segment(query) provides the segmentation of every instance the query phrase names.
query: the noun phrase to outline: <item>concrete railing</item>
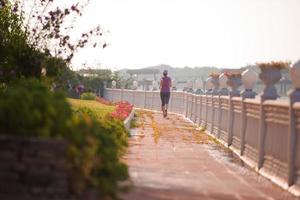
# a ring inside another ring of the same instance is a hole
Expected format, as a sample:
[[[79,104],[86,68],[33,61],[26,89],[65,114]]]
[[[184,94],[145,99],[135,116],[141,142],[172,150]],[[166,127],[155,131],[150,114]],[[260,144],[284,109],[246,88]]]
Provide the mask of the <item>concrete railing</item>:
[[[261,98],[251,99],[245,99],[241,97],[223,96],[209,94],[203,95],[197,95],[184,92],[172,92],[169,107],[170,111],[184,116],[194,122],[231,149],[248,165],[283,188],[288,190],[294,194],[300,197],[300,103],[294,102],[287,100],[262,100]],[[110,100],[115,101],[125,100],[131,103],[136,107],[159,111],[161,105],[159,92],[155,91],[143,91],[119,89],[106,89],[104,97]]]

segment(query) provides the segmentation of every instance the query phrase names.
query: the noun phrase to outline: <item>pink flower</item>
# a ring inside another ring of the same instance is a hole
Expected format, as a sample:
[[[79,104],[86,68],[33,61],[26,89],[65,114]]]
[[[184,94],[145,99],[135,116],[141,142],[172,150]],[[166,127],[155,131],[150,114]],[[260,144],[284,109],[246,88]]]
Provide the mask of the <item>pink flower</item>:
[[[116,104],[116,110],[112,113],[111,114],[112,117],[116,119],[123,120],[124,120],[128,117],[131,112],[133,108],[133,104],[132,106],[129,102],[125,101],[121,101]]]

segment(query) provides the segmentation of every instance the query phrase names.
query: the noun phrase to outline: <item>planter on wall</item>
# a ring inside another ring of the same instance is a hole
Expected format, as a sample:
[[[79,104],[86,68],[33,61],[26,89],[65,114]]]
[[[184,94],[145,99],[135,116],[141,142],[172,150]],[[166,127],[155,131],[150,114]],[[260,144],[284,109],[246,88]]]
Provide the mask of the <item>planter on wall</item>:
[[[262,63],[264,64],[259,64],[260,70],[261,68],[261,73],[259,74],[259,78],[261,79],[265,86],[263,92],[261,96],[262,100],[266,100],[269,99],[274,100],[278,98],[279,96],[276,89],[275,84],[282,78],[281,69],[285,68],[282,66],[276,66],[271,63]]]
[[[237,73],[233,73],[235,74],[227,74],[228,81],[227,79],[227,84],[231,89],[229,93],[230,96],[233,97],[239,97],[240,95],[240,91],[238,89],[242,84],[241,78],[241,74]]]

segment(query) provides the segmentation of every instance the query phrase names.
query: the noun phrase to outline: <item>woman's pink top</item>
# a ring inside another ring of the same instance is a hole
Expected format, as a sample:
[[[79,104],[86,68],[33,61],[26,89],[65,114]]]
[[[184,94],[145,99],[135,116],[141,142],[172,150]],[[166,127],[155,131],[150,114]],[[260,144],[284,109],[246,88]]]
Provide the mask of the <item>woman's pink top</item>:
[[[171,78],[167,76],[163,77],[162,76],[161,83],[161,92],[170,92],[171,80]]]

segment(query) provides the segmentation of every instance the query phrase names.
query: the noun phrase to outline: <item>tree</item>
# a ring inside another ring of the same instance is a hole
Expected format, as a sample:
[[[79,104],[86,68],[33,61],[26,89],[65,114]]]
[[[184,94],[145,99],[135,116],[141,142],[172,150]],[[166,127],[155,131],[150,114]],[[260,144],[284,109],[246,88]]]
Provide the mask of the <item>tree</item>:
[[[12,0],[11,2],[4,0],[0,0],[0,37],[1,41],[0,48],[0,82],[6,82],[15,77],[40,77],[43,63],[47,62],[53,58],[61,60],[68,65],[78,50],[85,47],[89,44],[96,48],[100,43],[102,49],[107,45],[100,40],[103,33],[100,27],[100,25],[80,35],[82,36],[78,39],[71,38],[70,31],[74,28],[73,19],[82,16],[82,11],[89,1],[87,0],[83,3],[72,4],[68,7],[56,6],[56,0]],[[31,9],[26,8],[25,4],[29,2],[34,2]]]
[[[25,32],[22,28],[22,23],[19,19],[19,16],[15,13],[10,5],[7,5],[0,9],[0,40],[2,41],[0,44],[0,64],[1,68],[0,73],[0,82],[6,82],[11,79],[17,77],[26,76],[32,76],[39,77],[41,70],[41,59],[44,55],[27,42],[27,36]]]

